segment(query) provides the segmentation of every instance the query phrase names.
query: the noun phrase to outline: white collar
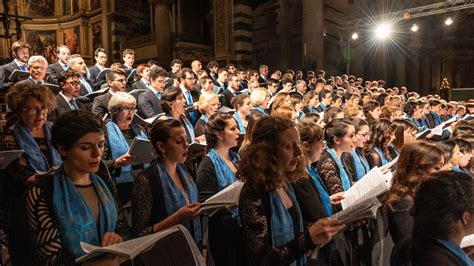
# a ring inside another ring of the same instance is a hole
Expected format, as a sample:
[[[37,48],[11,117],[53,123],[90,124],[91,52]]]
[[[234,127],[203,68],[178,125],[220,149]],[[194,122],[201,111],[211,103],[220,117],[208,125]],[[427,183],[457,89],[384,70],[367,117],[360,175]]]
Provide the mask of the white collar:
[[[64,95],[62,91],[59,92],[59,93],[66,101],[68,103],[72,100],[75,98],[69,98],[68,96]]]

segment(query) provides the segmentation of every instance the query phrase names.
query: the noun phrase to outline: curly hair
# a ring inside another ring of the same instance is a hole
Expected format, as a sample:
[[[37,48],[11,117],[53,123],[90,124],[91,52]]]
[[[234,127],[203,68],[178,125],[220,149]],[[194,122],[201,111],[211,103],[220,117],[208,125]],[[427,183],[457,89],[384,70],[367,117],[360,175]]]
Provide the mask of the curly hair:
[[[238,175],[241,180],[254,186],[261,191],[267,192],[274,192],[279,186],[294,182],[306,177],[304,165],[303,156],[300,156],[298,164],[295,170],[291,172],[285,172],[279,165],[279,158],[278,147],[280,143],[280,135],[286,130],[295,127],[295,123],[287,119],[279,117],[263,117],[257,123],[252,134],[252,141],[246,149],[242,151],[241,158],[239,165]]]
[[[427,176],[427,169],[437,166],[440,161],[444,161],[443,151],[433,144],[422,141],[418,141],[403,147],[400,153],[394,177],[392,179],[392,185],[386,197],[385,203],[385,207],[392,210],[392,204],[406,196],[414,196],[416,190],[421,183]]]
[[[394,129],[391,122],[385,119],[381,119],[381,120],[371,125],[371,137],[367,144],[366,151],[370,151],[376,147],[380,148],[382,152],[386,157],[390,158],[389,153],[388,147],[391,140]]]
[[[40,85],[28,84],[23,85],[16,85],[10,88],[6,95],[6,102],[10,109],[17,113],[19,113],[21,109],[29,98],[33,98],[44,104],[50,111],[56,109],[56,103],[55,96],[52,91],[45,86]]]
[[[225,113],[219,112],[209,117],[208,123],[206,125],[205,133],[206,141],[208,149],[216,148],[218,143],[218,139],[217,134],[219,132],[223,132],[228,124],[228,120],[230,119],[234,119],[232,113]]]

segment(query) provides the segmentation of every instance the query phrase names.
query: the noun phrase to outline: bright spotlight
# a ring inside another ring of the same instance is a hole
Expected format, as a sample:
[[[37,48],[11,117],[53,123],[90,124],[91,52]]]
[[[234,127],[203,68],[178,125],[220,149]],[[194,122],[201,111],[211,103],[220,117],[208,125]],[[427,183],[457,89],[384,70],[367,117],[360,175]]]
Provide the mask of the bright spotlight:
[[[453,21],[451,17],[448,17],[445,21],[445,25],[449,26],[450,25],[454,22]]]
[[[390,35],[391,31],[391,25],[387,24],[380,24],[382,25],[378,25],[376,29],[376,34],[377,38],[383,39],[388,37]]]
[[[411,26],[411,31],[413,32],[417,32],[418,28],[418,25],[417,24],[413,24],[412,28]]]
[[[353,40],[357,40],[359,36],[358,37],[358,33],[354,32],[351,37]]]

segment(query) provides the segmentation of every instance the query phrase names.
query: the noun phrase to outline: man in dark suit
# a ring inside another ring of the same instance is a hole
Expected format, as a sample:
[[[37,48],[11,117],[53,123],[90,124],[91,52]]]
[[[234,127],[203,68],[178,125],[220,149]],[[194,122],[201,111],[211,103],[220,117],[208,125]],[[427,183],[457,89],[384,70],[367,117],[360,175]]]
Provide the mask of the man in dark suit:
[[[94,55],[96,63],[95,65],[89,68],[90,78],[91,81],[95,90],[101,89],[100,88],[100,86],[106,81],[104,80],[97,80],[97,78],[100,72],[104,69],[107,62],[107,54],[105,49],[103,48],[97,48],[94,53]]]
[[[258,80],[261,85],[263,85],[267,83],[267,77],[269,72],[268,67],[267,65],[260,65],[259,68],[259,78]]]
[[[68,70],[62,73],[62,75],[58,77],[59,87],[60,85],[61,90],[56,96],[56,109],[49,114],[48,120],[54,123],[60,116],[69,111],[74,110],[87,110],[87,108],[81,101],[76,101],[76,97],[79,96],[80,88],[80,80],[79,82],[80,75],[76,72],[72,70]]]
[[[81,75],[80,78],[81,85],[80,95],[83,96],[92,93],[94,90],[92,85],[88,79],[86,78],[87,68],[83,58],[79,54],[75,54],[70,56],[70,58],[68,62],[69,68],[77,72]]]
[[[196,81],[196,79],[191,68],[184,68],[178,73],[178,78],[180,82],[180,88],[186,101],[186,105],[191,105],[195,102],[199,102],[199,93],[193,89]],[[187,115],[192,124],[195,125],[199,115],[195,109],[194,111],[190,111]]]
[[[219,68],[219,64],[215,61],[210,61],[207,65],[208,73],[209,71],[209,76],[213,81],[216,85],[220,85],[217,82]],[[225,69],[224,67],[223,69]]]
[[[137,74],[140,78],[141,79],[136,81],[131,85],[131,90],[145,90],[151,87],[151,85],[149,80],[150,70],[150,66],[147,64],[141,64],[136,68]]]
[[[160,104],[161,94],[165,87],[165,83],[168,76],[168,74],[163,68],[159,67],[152,67],[149,74],[149,78],[151,86],[147,91],[141,94],[138,99],[138,106],[140,113],[143,118],[150,118],[158,114],[163,113]]]
[[[230,75],[227,79],[228,86],[227,87],[223,94],[225,95],[221,99],[222,101],[221,105],[233,109],[232,101],[235,96],[241,92],[239,92],[240,86],[240,81],[238,77],[234,75]]]
[[[34,55],[29,58],[28,63],[28,70],[30,73],[30,77],[27,79],[16,83],[20,85],[25,84],[38,84],[40,85],[45,83],[46,71],[48,64],[47,60],[44,57],[40,55]]]
[[[96,114],[102,118],[108,113],[108,104],[110,99],[114,93],[119,92],[125,92],[126,86],[126,77],[124,71],[118,70],[112,70],[107,73],[106,77],[109,90],[108,92],[102,95],[95,97],[93,103],[92,109],[92,113]]]
[[[27,65],[30,55],[31,47],[27,43],[19,41],[15,41],[12,46],[12,55],[15,59],[13,61],[0,67],[0,102],[3,101],[4,95],[7,89],[15,83],[20,80],[10,80],[9,78],[11,74],[14,70],[20,70],[27,71]]]
[[[214,80],[214,84],[219,88],[217,93],[222,93],[226,90],[227,84],[226,86],[226,81],[228,77],[228,73],[226,69],[224,68],[220,68],[218,71],[217,78],[218,79]]]
[[[58,76],[62,75],[64,71],[68,70],[68,61],[70,56],[70,52],[69,48],[65,45],[61,45],[56,48],[56,52],[58,59],[56,63],[49,65],[46,71],[48,75],[48,82],[54,84],[58,84]]]

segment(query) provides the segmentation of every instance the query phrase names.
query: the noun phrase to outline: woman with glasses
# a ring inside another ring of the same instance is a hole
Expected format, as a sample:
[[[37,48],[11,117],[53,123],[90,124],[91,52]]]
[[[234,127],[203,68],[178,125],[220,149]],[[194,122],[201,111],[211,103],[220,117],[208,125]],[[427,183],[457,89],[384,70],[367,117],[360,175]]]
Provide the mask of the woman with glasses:
[[[371,137],[367,144],[366,148],[366,152],[367,160],[371,168],[376,166],[380,167],[395,159],[391,157],[389,147],[394,137],[394,130],[392,126],[391,122],[385,119],[381,119],[381,120],[371,125]]]
[[[145,131],[138,126],[132,123],[133,118],[136,111],[136,99],[131,95],[124,92],[116,92],[109,101],[108,106],[109,112],[111,116],[111,120],[106,125],[106,138],[105,149],[102,157],[106,164],[109,168],[116,181],[119,200],[124,205],[128,203],[131,199],[131,193],[134,180],[138,175],[147,165],[142,163],[133,163],[133,155],[128,152],[131,144],[135,138],[148,139]]]
[[[62,161],[58,152],[51,144],[51,125],[47,123],[48,111],[54,109],[56,105],[55,97],[51,91],[46,87],[38,85],[12,86],[6,95],[6,101],[9,108],[15,113],[18,118],[14,125],[8,128],[1,141],[1,150],[23,150],[24,152],[20,157],[7,166],[6,171],[9,195],[6,196],[7,202],[7,212],[9,219],[9,223],[6,227],[6,231],[8,239],[10,252],[14,264],[23,265],[28,265],[23,260],[27,259],[28,249],[26,243],[28,243],[28,235],[25,230],[24,195],[26,188],[40,179],[40,174],[60,165]]]
[[[365,157],[365,147],[370,137],[370,129],[367,122],[365,120],[358,118],[351,119],[351,123],[355,128],[356,133],[354,139],[353,146],[350,152],[346,153],[343,153],[342,157],[343,163],[351,177],[353,182],[359,181],[363,177],[370,171],[370,167]]]
[[[444,165],[444,159],[443,152],[434,145],[426,142],[418,141],[410,145],[406,145],[402,148],[395,173],[392,179],[392,186],[386,196],[384,203],[385,208],[388,212],[388,223],[391,236],[395,244],[404,238],[410,235],[413,228],[413,219],[409,211],[413,205],[413,199],[419,186],[424,180],[428,179],[429,175],[442,169]]]
[[[253,108],[252,109],[251,113],[258,112],[267,115],[267,111],[265,111],[268,107],[270,97],[266,89],[262,88],[256,88],[250,95],[250,101]]]
[[[472,255],[465,252],[460,246],[463,238],[474,233],[473,202],[473,179],[467,174],[450,171],[448,172],[441,172],[431,175],[429,179],[420,185],[413,200],[413,207],[411,211],[413,224],[413,230],[408,233],[410,237],[400,242],[393,250],[391,258],[391,265],[473,265],[473,261],[467,255]]]
[[[198,105],[198,109],[201,114],[201,116],[196,123],[194,127],[194,131],[196,136],[200,136],[204,135],[206,125],[209,119],[213,114],[217,113],[219,106],[220,108],[220,103],[217,94],[210,92],[204,92],[200,95]]]

